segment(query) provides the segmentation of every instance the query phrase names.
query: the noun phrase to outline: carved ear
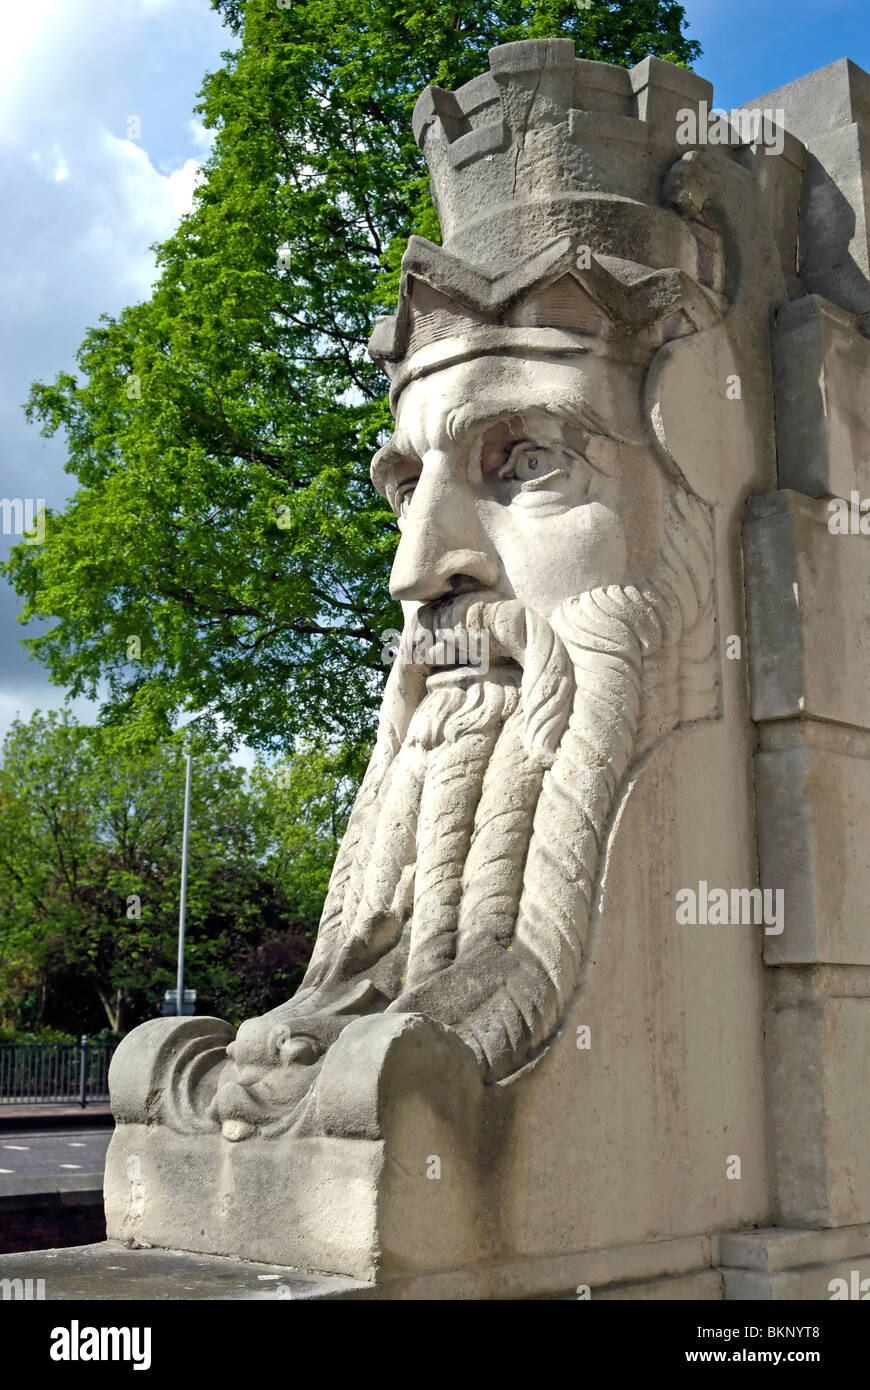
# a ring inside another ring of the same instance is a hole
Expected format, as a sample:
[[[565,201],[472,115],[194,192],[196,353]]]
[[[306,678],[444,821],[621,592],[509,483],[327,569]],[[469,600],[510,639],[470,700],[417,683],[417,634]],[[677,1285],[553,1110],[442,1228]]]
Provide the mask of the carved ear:
[[[752,458],[757,449],[747,398],[729,399],[726,395],[726,382],[741,372],[740,361],[724,324],[719,324],[695,341],[686,338],[666,342],[655,356],[644,381],[644,407],[653,442],[663,466],[679,485],[715,505],[733,484],[722,467],[723,441],[728,440],[728,451],[735,460]]]
[[[697,343],[668,342],[652,361],[645,383],[645,409],[659,456],[672,475],[709,502],[716,503],[731,485],[719,463],[725,438],[734,459],[758,457],[758,444],[745,392],[734,400],[726,397],[726,382],[739,380],[747,358],[738,351],[739,336],[723,331],[706,333]],[[744,299],[751,301],[761,287],[771,300],[787,299],[788,291],[778,250],[772,237],[768,210],[757,194],[756,180],[750,168],[719,149],[690,150],[672,165],[663,182],[662,199],[683,217],[701,249],[716,242],[722,258],[719,280],[727,297],[717,296],[732,317],[744,314]]]

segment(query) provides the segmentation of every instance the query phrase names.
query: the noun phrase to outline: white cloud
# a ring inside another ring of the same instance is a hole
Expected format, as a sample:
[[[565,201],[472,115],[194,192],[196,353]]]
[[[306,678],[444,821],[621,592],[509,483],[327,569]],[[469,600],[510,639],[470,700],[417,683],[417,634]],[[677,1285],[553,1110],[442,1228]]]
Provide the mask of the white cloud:
[[[36,170],[44,179],[60,183],[69,177],[69,169],[65,158],[60,147],[57,142],[53,142],[48,150],[33,150],[30,156],[30,161]]]
[[[5,494],[28,495],[37,487],[52,506],[60,506],[76,485],[63,471],[65,452],[62,438],[45,441],[25,422],[21,408],[33,380],[51,381],[58,371],[74,368],[74,353],[89,326],[147,296],[157,271],[150,244],[164,240],[191,207],[201,165],[211,149],[213,137],[192,114],[204,74],[220,66],[220,52],[233,42],[207,0],[6,0],[0,33],[0,181],[4,190],[0,237],[0,302],[4,307],[0,340],[0,469]],[[19,646],[23,630],[13,621],[19,602],[0,580],[0,731],[19,709],[25,718],[36,708],[59,708],[64,698]],[[141,140],[128,139],[133,114],[141,119]],[[92,718],[93,706],[75,703],[75,711]]]
[[[119,254],[128,254],[139,268],[150,242],[166,239],[175,228],[181,216],[194,208],[193,192],[201,178],[199,161],[189,157],[180,167],[167,174],[156,169],[142,143],[117,137],[110,131],[101,129],[99,143],[104,180],[104,204],[114,204],[113,224],[117,229],[124,228],[124,245]],[[153,258],[148,252],[147,258],[153,268]]]
[[[206,128],[202,122],[196,118],[193,118],[186,124],[192,143],[197,150],[201,151],[204,157],[210,154],[216,139],[216,131],[210,128]]]
[[[23,68],[28,67],[28,57],[39,48],[41,39],[47,30],[52,31],[64,22],[64,8],[68,15],[70,7],[62,0],[29,0],[25,5],[17,3],[5,6],[2,22],[2,45],[0,49],[0,86],[7,91],[14,85]]]
[[[167,186],[176,221],[183,215],[191,211],[194,206],[194,192],[204,178],[201,164],[193,159],[188,159],[182,167],[169,175]]]
[[[16,720],[27,724],[37,709],[43,712],[66,709],[78,721],[84,723],[96,723],[98,708],[97,704],[83,697],[77,698],[67,702],[59,689],[49,686],[21,684],[14,692],[0,691],[0,744]]]

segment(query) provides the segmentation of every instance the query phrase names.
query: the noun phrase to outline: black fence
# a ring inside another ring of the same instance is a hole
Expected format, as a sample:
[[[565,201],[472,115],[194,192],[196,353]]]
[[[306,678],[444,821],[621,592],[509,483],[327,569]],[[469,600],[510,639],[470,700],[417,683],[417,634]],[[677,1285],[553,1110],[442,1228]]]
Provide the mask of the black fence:
[[[108,1083],[109,1063],[118,1043],[92,1043],[84,1036],[79,1043],[69,1044],[12,1043],[0,1044],[0,1104],[63,1104],[75,1103],[84,1108],[90,1103],[107,1103],[109,1098]]]

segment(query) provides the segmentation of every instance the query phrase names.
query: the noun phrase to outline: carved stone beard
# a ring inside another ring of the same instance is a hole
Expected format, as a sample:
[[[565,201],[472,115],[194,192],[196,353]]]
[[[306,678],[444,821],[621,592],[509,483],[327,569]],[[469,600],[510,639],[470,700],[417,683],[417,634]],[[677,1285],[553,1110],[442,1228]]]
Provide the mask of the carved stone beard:
[[[455,1028],[476,1053],[485,1081],[498,1080],[521,1066],[552,1034],[579,982],[601,856],[617,796],[633,761],[679,723],[714,714],[717,700],[713,615],[711,525],[706,506],[688,493],[673,490],[658,560],[644,581],[589,591],[566,601],[549,622],[517,602],[465,596],[439,614],[437,627],[489,632],[492,664],[488,673],[438,673],[398,660],[388,681],[377,744],[334,869],[312,963],[294,1005],[303,1009],[312,993],[367,978],[393,1010],[421,1012]]]

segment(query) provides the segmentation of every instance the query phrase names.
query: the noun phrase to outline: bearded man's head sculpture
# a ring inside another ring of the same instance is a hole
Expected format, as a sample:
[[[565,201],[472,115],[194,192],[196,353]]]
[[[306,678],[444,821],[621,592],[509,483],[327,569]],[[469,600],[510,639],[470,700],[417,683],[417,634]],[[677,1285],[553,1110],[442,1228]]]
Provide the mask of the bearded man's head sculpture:
[[[389,376],[396,431],[372,461],[372,480],[398,516],[401,535],[390,590],[402,602],[410,641],[402,643],[387,684],[375,751],[337,859],[311,965],[297,997],[271,1014],[242,1025],[210,1114],[230,1139],[288,1128],[315,1080],[323,1056],[345,1025],[360,1014],[386,1010],[424,1015],[454,1029],[475,1054],[484,1083],[494,1083],[534,1060],[551,1039],[580,980],[596,882],[616,796],[631,766],[678,725],[716,714],[718,696],[711,512],[682,477],[663,440],[652,367],[664,345],[715,323],[725,314],[726,252],[703,186],[704,155],[679,158],[672,128],[590,108],[616,103],[613,68],[577,60],[570,40],[509,44],[491,54],[491,71],[453,93],[429,88],[416,104],[415,132],[429,164],[444,246],[413,237],[404,256],[398,313],[378,322],[368,350]],[[446,665],[442,653],[467,650],[467,634],[486,637],[488,662]]]
[[[707,122],[713,89],[698,75],[651,57],[629,69],[576,59],[570,40],[535,40],[492,49],[489,70],[454,93],[428,89],[413,119],[430,172],[444,245],[412,237],[403,262],[397,314],[377,323],[368,349],[389,378],[395,427],[371,464],[374,484],[395,511],[401,533],[390,584],[406,615],[383,701],[375,749],[337,857],[310,967],[294,999],[238,1029],[212,1017],[150,1019],[120,1043],[109,1076],[116,1128],[105,1167],[109,1238],[348,1275],[388,1297],[572,1297],[579,1286],[619,1298],[780,1297],[794,1286],[770,1251],[797,1262],[794,1287],[818,1287],[834,1226],[851,1226],[853,1259],[865,1251],[870,1187],[862,1176],[851,1077],[870,1039],[864,882],[857,849],[868,802],[864,536],[839,539],[828,526],[826,495],[866,487],[867,249],[860,218],[862,134],[870,77],[844,61],[785,89],[771,140],[747,111]],[[761,927],[761,901],[774,889],[786,897],[784,917]]]

